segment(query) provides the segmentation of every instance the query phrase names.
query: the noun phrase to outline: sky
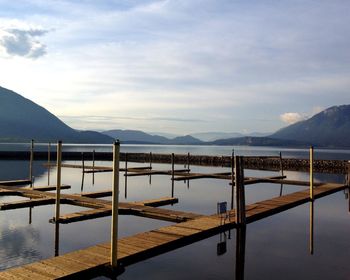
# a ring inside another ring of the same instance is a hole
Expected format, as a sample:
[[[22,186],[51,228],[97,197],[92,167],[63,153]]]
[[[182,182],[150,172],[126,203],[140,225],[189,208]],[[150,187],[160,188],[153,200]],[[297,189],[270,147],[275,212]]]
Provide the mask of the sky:
[[[172,133],[182,135],[193,133],[214,131],[247,133],[256,132],[273,132],[294,122],[305,119],[322,110],[334,105],[350,104],[350,0],[250,0],[129,0],[82,0],[78,1],[58,0],[0,0],[0,86],[10,89],[44,107],[74,128],[99,130],[118,129],[132,129]]]

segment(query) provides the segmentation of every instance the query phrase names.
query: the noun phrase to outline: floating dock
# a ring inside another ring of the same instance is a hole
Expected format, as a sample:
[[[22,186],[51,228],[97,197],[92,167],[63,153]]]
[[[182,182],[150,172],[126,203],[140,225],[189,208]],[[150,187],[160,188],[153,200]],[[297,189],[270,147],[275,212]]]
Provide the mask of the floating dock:
[[[118,263],[123,266],[127,266],[163,253],[171,251],[237,226],[235,218],[235,210],[230,210],[228,214],[230,218],[223,224],[221,215],[215,215],[207,216],[191,214],[187,221],[127,237],[118,240]],[[109,265],[110,261],[110,243],[105,243],[41,261],[15,268],[13,268],[0,272],[0,279],[81,279],[86,276],[103,274]],[[247,224],[311,201],[308,190],[301,191],[259,202],[246,206],[246,214]],[[348,188],[348,185],[336,184],[322,184],[314,189],[314,198],[316,199]]]

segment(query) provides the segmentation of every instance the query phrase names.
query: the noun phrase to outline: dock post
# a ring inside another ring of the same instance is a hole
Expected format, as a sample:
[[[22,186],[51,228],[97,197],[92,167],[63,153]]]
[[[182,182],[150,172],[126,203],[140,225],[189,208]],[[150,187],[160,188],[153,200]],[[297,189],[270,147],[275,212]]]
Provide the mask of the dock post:
[[[33,167],[34,151],[34,141],[32,138],[30,148],[30,157],[29,174],[29,179],[31,183],[30,184],[31,188],[33,188]]]
[[[83,191],[84,182],[85,170],[85,163],[84,152],[81,153],[82,157],[82,178],[81,187],[81,191]]]
[[[313,185],[314,181],[313,170],[313,163],[314,153],[314,149],[312,145],[310,148],[309,155],[310,153],[310,160],[309,158],[310,166],[310,199],[313,200],[314,198],[314,194]]]
[[[175,157],[174,153],[171,154],[171,158],[172,172],[172,179],[174,182],[174,176],[175,170],[174,172],[175,168]]]
[[[127,197],[127,188],[128,172],[128,153],[125,153],[125,175],[124,173],[125,181],[125,193],[124,195],[126,199]]]
[[[283,161],[282,156],[282,152],[280,152],[279,155],[280,166],[281,176],[284,176]]]
[[[50,178],[51,162],[51,144],[49,141],[48,146],[48,186],[50,186]]]
[[[149,167],[151,171],[152,169],[152,152],[150,152],[149,157]]]
[[[92,157],[92,162],[93,160],[92,165],[92,183],[94,186],[95,180],[95,150],[93,150]]]
[[[188,174],[190,171],[190,154],[188,151],[187,158],[187,164]]]
[[[234,169],[235,181],[236,203],[236,213],[235,211],[236,219],[236,223],[240,225],[246,223],[245,218],[245,200],[244,179],[243,156],[235,156]]]
[[[314,251],[314,200],[311,200],[310,203],[309,208],[310,214],[310,218],[309,231],[310,229],[309,235],[310,233],[309,240],[309,250],[311,255],[313,255]]]
[[[56,224],[59,220],[60,214],[60,197],[61,179],[61,171],[62,153],[62,141],[58,141],[57,146],[57,173],[56,175],[57,179],[56,184],[56,203],[55,220]]]
[[[117,256],[118,234],[118,218],[119,196],[119,163],[120,143],[118,139],[113,145],[113,167],[112,190],[112,212],[111,235],[111,265],[112,269],[117,269]]]
[[[235,185],[234,168],[234,150],[232,150],[231,159],[231,210],[234,209],[234,193]]]

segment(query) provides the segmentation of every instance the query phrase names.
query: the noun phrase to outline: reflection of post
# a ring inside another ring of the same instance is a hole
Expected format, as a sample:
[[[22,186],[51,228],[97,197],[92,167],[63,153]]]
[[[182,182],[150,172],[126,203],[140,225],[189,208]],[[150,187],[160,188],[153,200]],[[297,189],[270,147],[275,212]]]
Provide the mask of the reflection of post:
[[[234,170],[234,150],[232,150],[231,161],[231,211],[234,207],[234,191],[235,187]]]
[[[30,151],[30,158],[29,175],[29,179],[31,182],[31,188],[33,188],[33,167],[34,151],[34,141],[32,138],[31,142]]]
[[[243,156],[235,156],[234,168],[235,182],[236,204],[236,209],[235,213],[236,219],[236,223],[241,224],[245,224],[245,200],[244,179]]]
[[[314,202],[312,199],[309,205],[310,209],[310,222],[309,227],[310,231],[309,242],[309,250],[311,255],[313,255],[314,249]]]
[[[57,173],[56,192],[56,206],[55,217],[55,221],[58,222],[60,214],[60,197],[61,179],[61,169],[62,151],[62,143],[60,140],[57,145]]]
[[[32,207],[29,207],[29,224],[32,224]]]
[[[81,187],[81,191],[83,191],[84,182],[85,170],[85,165],[84,152],[82,152],[82,176]]]
[[[49,141],[48,146],[48,186],[50,186],[50,177],[51,161],[51,144]]]
[[[54,239],[55,237],[54,244],[55,242],[54,254],[55,258],[57,256],[59,256],[59,223],[57,222],[55,222],[55,234]]]
[[[92,162],[93,160],[92,165],[92,183],[94,186],[95,180],[95,150],[93,150],[92,157]]]
[[[245,255],[246,237],[246,227],[247,226],[243,225],[242,226],[238,226],[236,229],[236,264],[235,279],[238,280],[243,280],[244,278]]]
[[[124,173],[125,181],[125,200],[127,197],[127,189],[128,173],[128,153],[125,153],[125,175]]]
[[[310,166],[310,199],[313,200],[314,198],[313,181],[314,181],[313,172],[313,165],[314,149],[312,145],[310,148],[310,160],[309,158]]]
[[[117,256],[118,234],[118,218],[119,196],[119,160],[120,144],[118,139],[113,146],[113,174],[112,187],[113,185],[112,192],[112,212],[111,235],[111,265],[112,269],[117,269]]]

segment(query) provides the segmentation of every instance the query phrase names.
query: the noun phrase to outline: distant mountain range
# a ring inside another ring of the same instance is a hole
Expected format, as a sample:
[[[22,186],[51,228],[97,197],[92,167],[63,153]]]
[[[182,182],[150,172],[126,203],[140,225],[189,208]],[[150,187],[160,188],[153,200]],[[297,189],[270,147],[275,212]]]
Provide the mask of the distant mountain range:
[[[78,131],[68,126],[55,116],[44,108],[14,92],[4,88],[0,87],[0,142],[22,142],[34,139],[38,141],[49,141],[53,142],[59,140],[72,143],[112,143],[114,139],[120,139],[122,143],[145,144],[172,144],[195,145],[241,145],[262,146],[305,147],[311,145],[322,147],[350,148],[350,139],[347,137],[350,133],[350,105],[344,105],[331,107],[316,115],[307,120],[302,121],[283,128],[272,134],[251,133],[249,136],[239,133],[208,132],[202,133],[195,133],[191,135],[173,137],[171,134],[155,135],[135,130],[122,130],[118,129],[106,131],[101,133],[93,131]]]
[[[141,131],[135,130],[122,130],[118,129],[116,130],[112,130],[101,132],[113,138],[118,139],[124,143],[137,144],[169,144],[192,145],[197,145],[202,144],[204,142],[189,135],[185,136],[179,136],[172,139],[163,136],[153,135]]]

